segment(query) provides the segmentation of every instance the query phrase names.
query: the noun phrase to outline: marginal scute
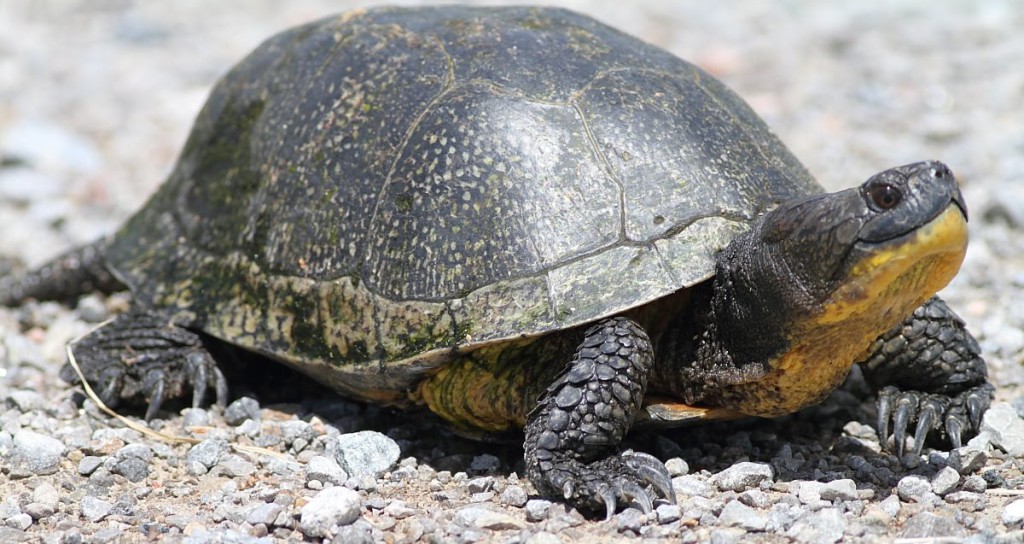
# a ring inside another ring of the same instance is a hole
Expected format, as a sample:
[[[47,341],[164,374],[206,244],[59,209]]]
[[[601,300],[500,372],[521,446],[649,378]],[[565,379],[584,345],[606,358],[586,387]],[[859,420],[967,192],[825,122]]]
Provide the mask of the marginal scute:
[[[562,327],[586,323],[607,315],[613,314],[668,294],[678,287],[653,247],[625,245],[610,249],[564,265],[548,272],[557,321]]]
[[[456,340],[460,344],[483,343],[556,328],[555,314],[548,295],[548,282],[546,276],[534,276],[500,282],[481,288],[450,304],[455,322],[458,336]]]

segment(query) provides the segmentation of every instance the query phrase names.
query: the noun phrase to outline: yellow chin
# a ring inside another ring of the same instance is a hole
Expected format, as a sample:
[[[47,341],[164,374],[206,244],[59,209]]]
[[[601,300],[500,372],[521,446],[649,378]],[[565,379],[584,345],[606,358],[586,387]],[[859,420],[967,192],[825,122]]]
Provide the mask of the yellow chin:
[[[949,283],[958,271],[965,255],[968,238],[966,219],[958,207],[952,203],[944,212],[927,224],[902,238],[887,243],[892,247],[883,248],[854,267],[850,273],[850,281],[836,292],[826,304],[818,322],[824,324],[840,322],[862,315],[872,316],[880,323],[889,323],[894,326],[935,293]]]
[[[774,363],[769,374],[755,384],[746,384],[739,388],[749,388],[731,407],[749,415],[772,417],[790,413],[821,401],[843,381],[853,364],[865,358],[875,339],[898,324],[951,280],[956,274],[963,260],[967,244],[966,219],[958,207],[952,204],[931,222],[899,239],[884,243],[876,252],[853,267],[849,275],[849,281],[827,300],[818,314],[804,323],[796,325],[789,336],[791,348]]]

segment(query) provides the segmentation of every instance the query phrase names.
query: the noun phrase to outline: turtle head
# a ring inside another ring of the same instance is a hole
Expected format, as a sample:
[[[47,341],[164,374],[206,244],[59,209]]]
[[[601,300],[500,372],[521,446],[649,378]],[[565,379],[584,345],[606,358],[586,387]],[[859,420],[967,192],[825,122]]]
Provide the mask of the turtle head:
[[[781,205],[756,221],[748,232],[736,238],[719,256],[712,306],[717,351],[746,377],[733,381],[754,383],[737,385],[731,407],[752,415],[777,416],[819,401],[840,383],[854,363],[861,359],[876,338],[898,324],[954,277],[963,259],[967,244],[966,207],[950,168],[935,160],[896,167],[873,176],[858,187],[834,193],[815,195]],[[770,390],[783,392],[768,399],[763,393]]]
[[[935,161],[926,161],[893,168],[874,175],[858,187],[835,193],[818,195],[784,205],[765,216],[758,230],[757,251],[763,260],[778,264],[763,271],[767,283],[777,282],[799,288],[804,293],[794,297],[812,310],[836,302],[837,295],[853,303],[852,298],[867,297],[890,284],[901,293],[920,292],[916,297],[923,301],[947,284],[958,270],[967,244],[966,207],[954,176],[945,164]],[[912,277],[904,277],[910,269],[917,270]]]

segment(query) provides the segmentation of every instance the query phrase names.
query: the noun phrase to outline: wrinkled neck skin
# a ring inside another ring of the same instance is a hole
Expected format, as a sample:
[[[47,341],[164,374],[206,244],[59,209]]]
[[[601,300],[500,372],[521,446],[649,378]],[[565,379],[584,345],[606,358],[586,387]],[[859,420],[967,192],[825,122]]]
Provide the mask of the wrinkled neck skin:
[[[810,313],[814,306],[810,296],[794,284],[779,280],[790,275],[785,260],[776,257],[774,246],[766,245],[760,240],[761,222],[756,222],[748,232],[736,238],[720,255],[714,278],[696,288],[691,300],[691,313],[678,315],[659,339],[656,348],[658,360],[652,387],[681,398],[686,404],[728,406],[726,399],[732,386],[755,382],[771,370],[771,365],[787,347],[788,325],[799,317]]]
[[[785,204],[754,222],[748,231],[738,236],[718,255],[715,278],[695,296],[691,324],[677,323],[672,333],[663,335],[660,375],[672,390],[667,392],[689,404],[713,405],[735,410],[749,415],[772,417],[789,413],[818,402],[840,384],[871,341],[883,331],[874,329],[847,334],[848,323],[833,323],[823,327],[817,322],[825,303],[843,281],[859,233],[870,214],[862,212],[863,200],[855,189],[827,195],[815,195]]]

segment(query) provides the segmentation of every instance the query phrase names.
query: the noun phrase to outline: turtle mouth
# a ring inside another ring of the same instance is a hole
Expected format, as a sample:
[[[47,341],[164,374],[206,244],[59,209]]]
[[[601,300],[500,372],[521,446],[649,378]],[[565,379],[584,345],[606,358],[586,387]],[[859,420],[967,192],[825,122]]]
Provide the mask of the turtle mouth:
[[[966,215],[961,201],[954,198],[930,220],[919,227],[881,242],[858,242],[849,256],[840,286],[824,304],[826,310],[821,317],[828,321],[844,319],[863,312],[899,317],[884,319],[896,323],[952,280],[958,271],[965,255],[968,237]]]

